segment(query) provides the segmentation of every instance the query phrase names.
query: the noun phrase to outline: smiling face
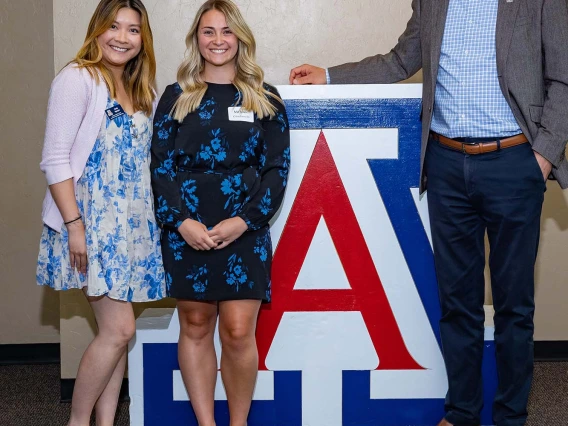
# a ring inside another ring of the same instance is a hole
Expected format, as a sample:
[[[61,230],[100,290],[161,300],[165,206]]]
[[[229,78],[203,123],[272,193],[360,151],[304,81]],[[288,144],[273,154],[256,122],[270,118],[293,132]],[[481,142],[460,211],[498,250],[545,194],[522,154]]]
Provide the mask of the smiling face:
[[[238,50],[238,39],[229,28],[227,25],[225,15],[221,12],[217,10],[210,10],[202,15],[197,34],[199,50],[205,61],[205,77],[210,72],[214,72],[218,75],[219,71],[234,75],[236,57]]]
[[[129,61],[137,56],[140,52],[142,47],[141,26],[141,18],[138,12],[129,8],[121,8],[118,12],[114,21],[110,28],[97,38],[100,47],[101,47],[103,55],[102,61],[108,66],[112,68],[123,68]]]

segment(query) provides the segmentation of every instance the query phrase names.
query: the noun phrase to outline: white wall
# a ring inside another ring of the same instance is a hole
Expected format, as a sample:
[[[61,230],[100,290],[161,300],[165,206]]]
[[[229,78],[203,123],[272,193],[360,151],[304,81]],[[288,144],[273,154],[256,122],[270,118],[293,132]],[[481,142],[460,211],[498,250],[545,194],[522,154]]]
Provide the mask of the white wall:
[[[59,305],[58,296],[47,289],[37,288],[35,284],[35,269],[42,226],[41,221],[41,204],[46,187],[45,180],[39,168],[45,123],[45,118],[49,86],[53,77],[53,25],[51,0],[30,0],[24,1],[0,0],[0,140],[2,145],[0,153],[0,344],[55,343],[59,341]]]
[[[236,2],[254,33],[257,43],[258,61],[265,71],[266,80],[274,84],[286,84],[291,67],[307,62],[325,66],[356,60],[380,52],[387,52],[396,42],[411,15],[410,0],[319,0],[237,0]],[[199,0],[145,0],[145,4],[149,13],[156,46],[158,69],[158,84],[160,90],[175,80],[176,71],[185,50],[184,40],[198,8],[203,2]],[[72,58],[82,43],[90,17],[99,0],[54,0],[55,56],[55,68],[59,69]]]

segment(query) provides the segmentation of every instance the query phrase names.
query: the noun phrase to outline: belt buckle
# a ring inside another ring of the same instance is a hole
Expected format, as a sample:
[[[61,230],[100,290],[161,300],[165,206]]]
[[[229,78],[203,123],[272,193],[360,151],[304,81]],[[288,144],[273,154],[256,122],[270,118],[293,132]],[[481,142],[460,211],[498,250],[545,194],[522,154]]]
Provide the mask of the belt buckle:
[[[463,154],[467,154],[465,147],[466,145],[470,146],[479,145],[479,143],[473,142],[461,142],[462,146],[462,152]]]

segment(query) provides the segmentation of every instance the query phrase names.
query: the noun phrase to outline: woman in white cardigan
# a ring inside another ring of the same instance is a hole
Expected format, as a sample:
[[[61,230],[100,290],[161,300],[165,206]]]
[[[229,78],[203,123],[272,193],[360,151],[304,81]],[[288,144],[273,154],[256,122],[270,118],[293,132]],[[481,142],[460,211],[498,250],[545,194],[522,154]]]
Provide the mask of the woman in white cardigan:
[[[87,426],[94,407],[98,426],[109,426],[113,424],[126,361],[126,348],[135,331],[135,322],[131,302],[155,301],[165,296],[165,281],[159,239],[159,229],[155,221],[150,179],[149,158],[154,100],[155,61],[152,36],[146,10],[140,0],[101,0],[92,18],[84,44],[73,61],[58,74],[51,88],[41,169],[45,172],[49,188],[44,201],[43,214],[44,228],[41,239],[37,273],[38,284],[47,285],[57,290],[83,289],[95,314],[99,332],[82,357],[75,385],[69,426]]]

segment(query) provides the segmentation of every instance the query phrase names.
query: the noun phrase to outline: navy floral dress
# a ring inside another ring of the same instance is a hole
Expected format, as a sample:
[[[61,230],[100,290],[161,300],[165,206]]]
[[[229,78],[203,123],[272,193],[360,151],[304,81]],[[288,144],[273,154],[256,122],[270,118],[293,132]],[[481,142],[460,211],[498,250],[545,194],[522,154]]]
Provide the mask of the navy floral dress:
[[[241,121],[229,116],[229,110],[239,106],[239,93],[232,84],[210,84],[198,109],[189,115],[180,123],[170,117],[170,112],[181,91],[178,84],[168,86],[161,98],[154,120],[154,132],[151,149],[151,171],[158,223],[163,227],[162,246],[167,285],[170,296],[180,299],[211,301],[254,299],[269,302],[271,297],[271,272],[272,251],[269,221],[279,209],[285,190],[290,162],[289,128],[284,106],[275,100],[270,101],[277,107],[277,113],[271,117]],[[250,227],[241,237],[222,250],[196,251],[187,244],[176,229],[187,218],[201,222],[210,229],[224,219],[240,216]],[[275,88],[265,85],[268,90],[277,93]]]

